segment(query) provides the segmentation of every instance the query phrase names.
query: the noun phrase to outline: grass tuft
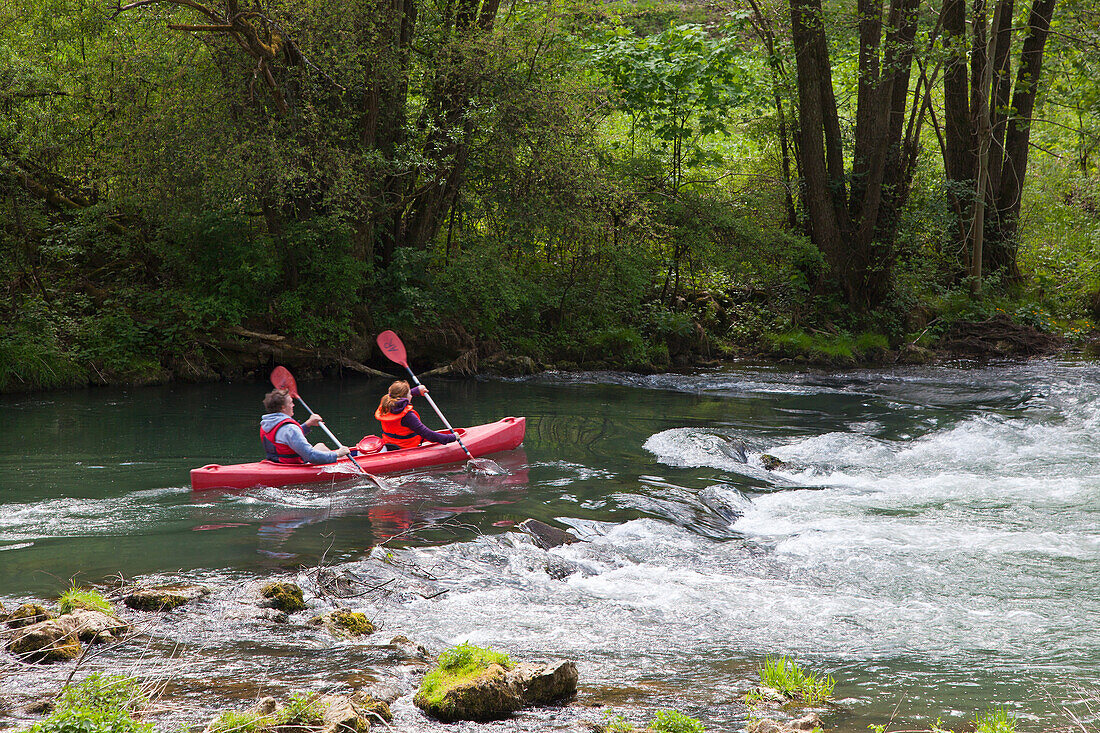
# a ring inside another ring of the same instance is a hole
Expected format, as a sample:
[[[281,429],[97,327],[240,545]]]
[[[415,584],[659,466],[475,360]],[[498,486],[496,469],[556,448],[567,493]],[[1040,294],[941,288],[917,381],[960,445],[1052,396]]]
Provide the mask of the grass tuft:
[[[463,643],[442,653],[439,658],[437,666],[426,675],[422,681],[419,693],[429,704],[440,705],[446,691],[456,684],[479,674],[493,664],[498,664],[507,669],[512,669],[515,665],[507,654],[467,643]]]
[[[79,588],[73,583],[69,589],[62,595],[58,603],[60,614],[69,613],[76,609],[83,609],[97,611],[114,615],[114,609],[111,603],[100,593],[92,589]]]
[[[1016,733],[1017,719],[1002,706],[985,711],[976,715],[975,722],[976,733]]]
[[[820,677],[814,673],[805,671],[796,663],[784,656],[766,658],[764,665],[759,670],[762,685],[778,691],[789,698],[799,700],[808,705],[815,705],[831,699],[835,683],[833,676]]]
[[[272,718],[253,712],[226,711],[220,714],[209,726],[208,733],[258,733],[268,728],[273,722]]]

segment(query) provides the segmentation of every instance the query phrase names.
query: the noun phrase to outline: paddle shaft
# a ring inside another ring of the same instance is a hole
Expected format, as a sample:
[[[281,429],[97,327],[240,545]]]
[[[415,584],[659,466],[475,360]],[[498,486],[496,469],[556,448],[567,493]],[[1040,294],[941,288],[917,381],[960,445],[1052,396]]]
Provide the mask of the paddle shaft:
[[[461,438],[447,420],[430,395],[425,392],[423,395],[445,426],[455,437],[457,441],[470,460],[474,460],[472,454],[464,444]],[[418,380],[415,374],[406,363],[405,367],[409,374],[415,386],[422,386]]]
[[[322,421],[319,425],[328,437],[338,446],[342,446],[343,445],[332,433]],[[360,473],[366,473],[355,457],[351,456],[349,452],[348,458],[349,457],[352,463]],[[295,397],[311,415],[315,414],[305,401],[299,396]]]

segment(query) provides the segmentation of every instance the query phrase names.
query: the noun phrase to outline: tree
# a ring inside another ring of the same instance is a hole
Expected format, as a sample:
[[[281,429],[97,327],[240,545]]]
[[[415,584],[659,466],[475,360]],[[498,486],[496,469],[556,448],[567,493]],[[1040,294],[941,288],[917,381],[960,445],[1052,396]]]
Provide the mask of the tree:
[[[1016,252],[1023,187],[1026,177],[1030,132],[1042,77],[1043,55],[1056,0],[1034,0],[1028,13],[1014,82],[1011,73],[1011,48],[1015,7],[1013,0],[996,0],[991,28],[984,0],[975,0],[969,45],[966,41],[966,10],[963,0],[944,0],[942,8],[943,46],[947,53],[944,75],[944,167],[949,182],[958,184],[953,190],[977,186],[973,200],[957,202],[956,209],[965,224],[959,234],[969,245],[971,274],[976,284],[983,273],[1002,271],[1010,281],[1020,280]]]
[[[911,93],[909,86],[917,24],[918,0],[892,0],[884,25],[882,0],[859,0],[859,31],[858,86],[850,170],[845,169],[844,139],[835,94],[821,0],[789,0],[797,70],[799,169],[803,178],[801,204],[807,218],[812,241],[821,249],[844,299],[859,310],[871,309],[883,302],[889,292],[895,253],[893,243],[898,209],[906,199],[915,167],[923,112],[919,82]]]

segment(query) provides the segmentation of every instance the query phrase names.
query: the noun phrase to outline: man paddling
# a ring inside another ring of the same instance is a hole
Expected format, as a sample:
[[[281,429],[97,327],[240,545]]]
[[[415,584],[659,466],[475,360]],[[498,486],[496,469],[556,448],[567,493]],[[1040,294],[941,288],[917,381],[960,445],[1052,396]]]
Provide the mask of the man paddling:
[[[266,414],[261,417],[260,433],[266,459],[274,462],[288,464],[326,464],[335,462],[341,457],[349,454],[350,449],[342,445],[335,451],[330,451],[322,442],[311,446],[304,436],[311,428],[323,422],[321,416],[317,414],[312,415],[301,425],[293,418],[294,400],[287,390],[276,389],[265,396],[263,403]]]

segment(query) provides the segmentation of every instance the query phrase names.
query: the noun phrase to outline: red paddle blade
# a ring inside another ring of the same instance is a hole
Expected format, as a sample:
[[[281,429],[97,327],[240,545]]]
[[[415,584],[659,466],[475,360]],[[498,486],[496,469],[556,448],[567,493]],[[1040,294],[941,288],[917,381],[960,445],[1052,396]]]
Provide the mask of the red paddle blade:
[[[392,361],[405,367],[408,368],[405,348],[399,337],[393,331],[387,330],[378,335],[376,341],[385,356]]]
[[[288,369],[282,366],[277,366],[271,374],[270,379],[273,385],[278,389],[283,389],[289,392],[292,397],[298,398],[298,393],[295,379]]]

